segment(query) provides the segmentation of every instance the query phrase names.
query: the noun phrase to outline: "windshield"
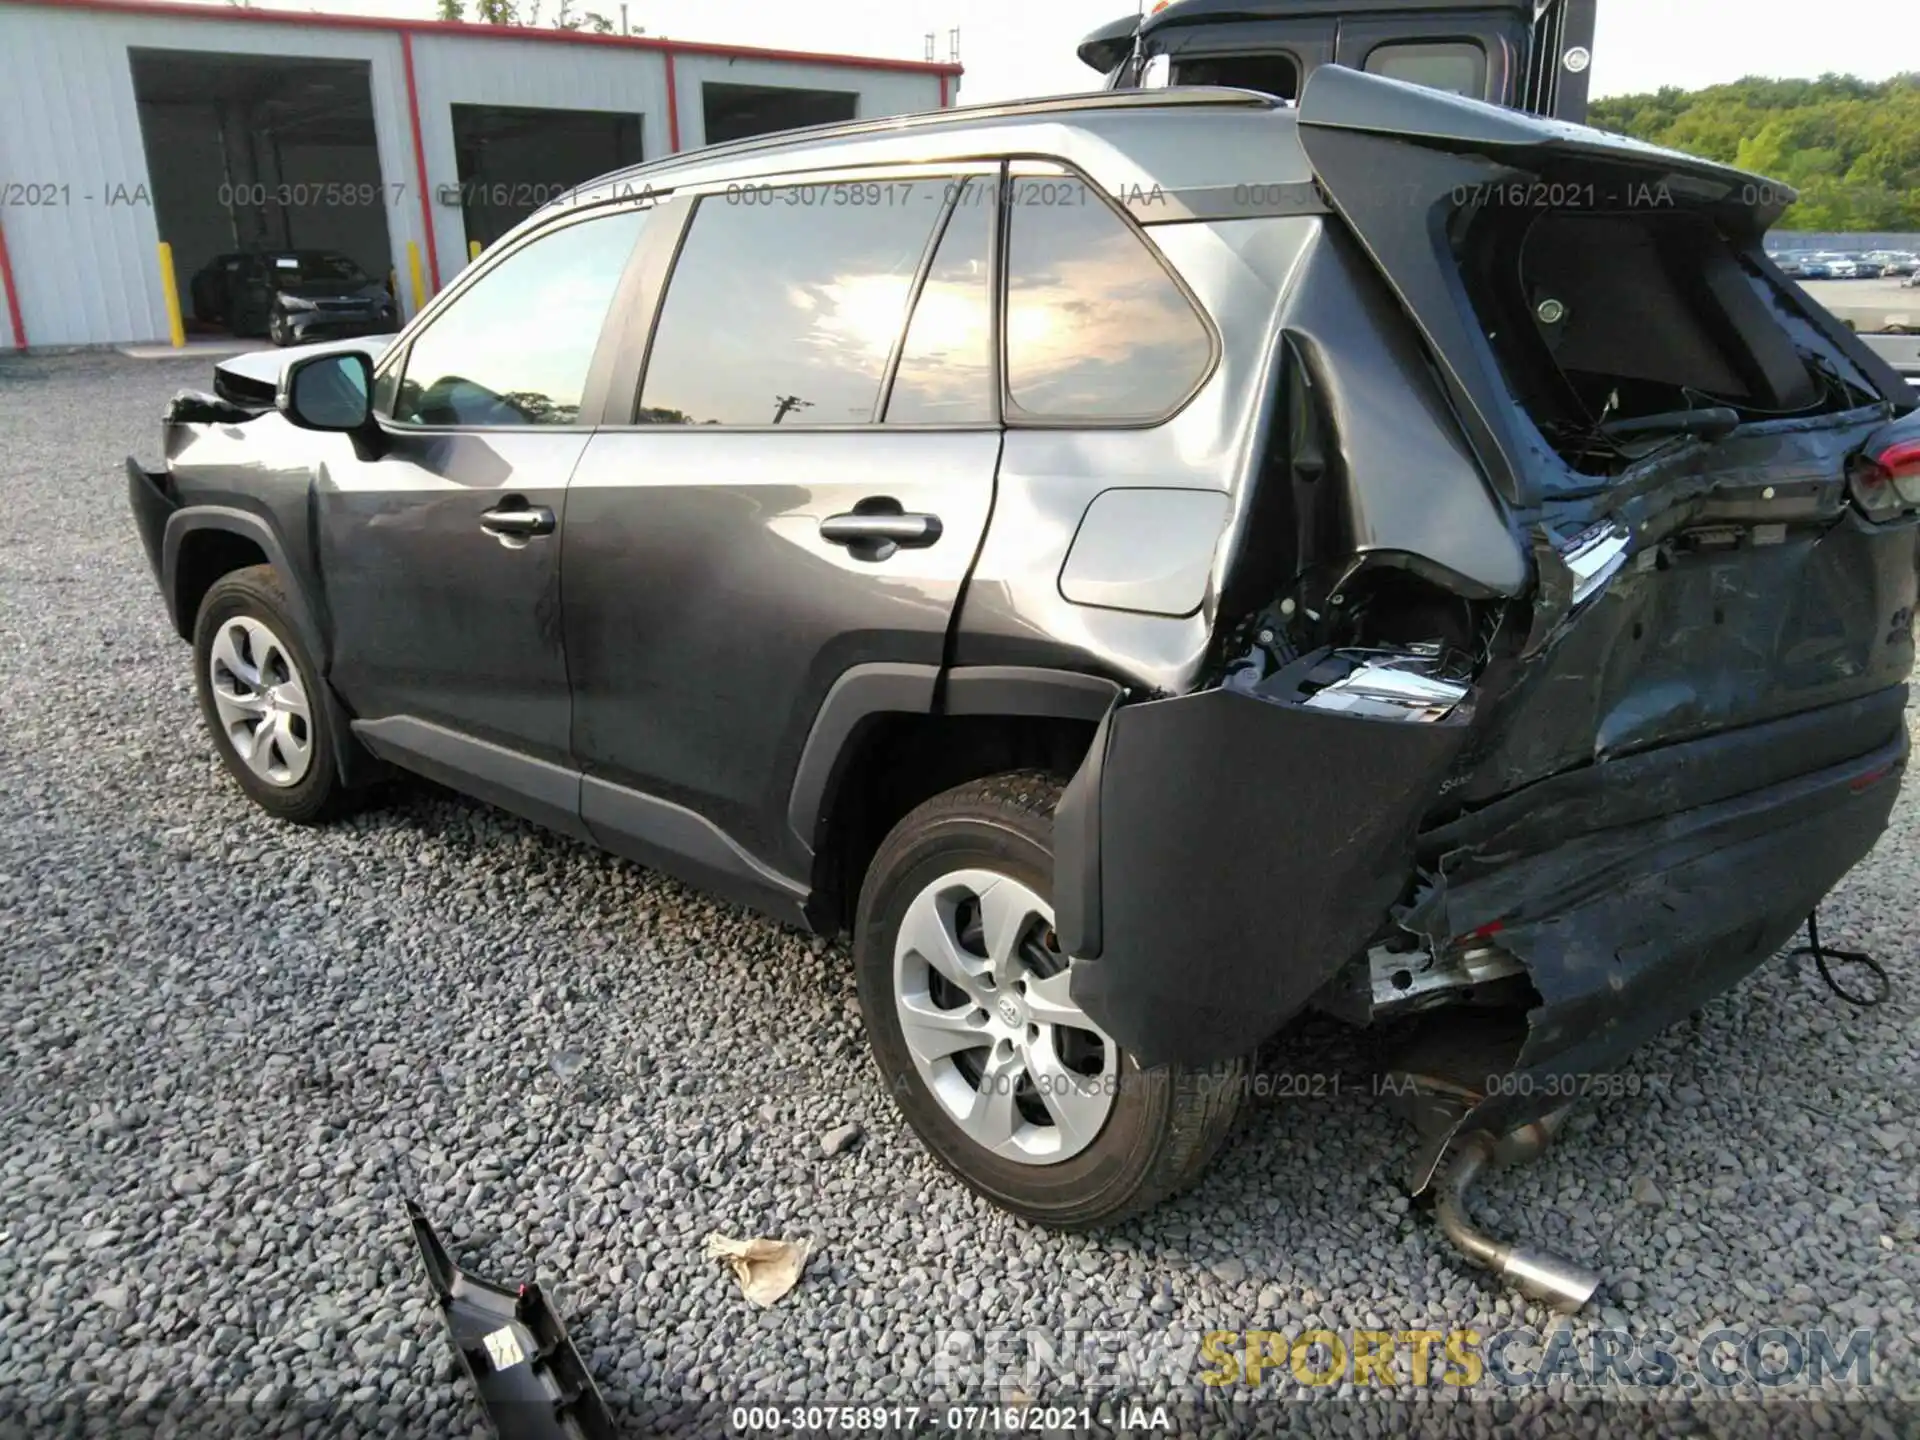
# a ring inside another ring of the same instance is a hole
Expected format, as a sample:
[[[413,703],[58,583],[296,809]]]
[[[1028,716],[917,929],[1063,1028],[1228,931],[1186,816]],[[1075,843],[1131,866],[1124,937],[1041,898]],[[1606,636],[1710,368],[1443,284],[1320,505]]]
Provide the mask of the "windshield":
[[[343,286],[359,286],[371,283],[370,277],[350,257],[330,252],[282,252],[266,257],[268,271],[276,283],[295,284],[335,283]]]

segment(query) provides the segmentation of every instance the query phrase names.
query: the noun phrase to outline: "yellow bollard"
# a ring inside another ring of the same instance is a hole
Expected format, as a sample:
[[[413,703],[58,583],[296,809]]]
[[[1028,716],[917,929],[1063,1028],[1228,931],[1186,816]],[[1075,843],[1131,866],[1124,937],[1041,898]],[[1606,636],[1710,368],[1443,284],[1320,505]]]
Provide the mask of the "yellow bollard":
[[[418,242],[409,240],[407,245],[412,289],[413,309],[416,315],[425,307],[425,290],[421,254]]]
[[[184,348],[186,341],[172,250],[169,243],[163,241],[158,244],[159,263],[168,317],[170,341],[173,348]]]
[[[482,248],[481,244],[476,240],[469,240],[469,254],[470,262],[477,260],[480,256]]]

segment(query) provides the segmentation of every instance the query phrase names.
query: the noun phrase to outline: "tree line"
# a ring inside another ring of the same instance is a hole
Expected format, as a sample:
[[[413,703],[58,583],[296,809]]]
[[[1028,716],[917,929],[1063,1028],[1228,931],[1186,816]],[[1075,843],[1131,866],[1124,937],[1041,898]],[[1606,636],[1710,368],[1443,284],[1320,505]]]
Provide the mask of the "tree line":
[[[477,0],[472,0],[472,14],[468,14],[468,0],[438,0],[438,18],[444,21],[458,22],[473,21],[492,25],[540,27],[543,23],[542,14],[544,0]],[[574,9],[572,0],[557,0],[548,23],[560,30],[607,34],[615,33],[618,28],[613,20],[601,12]],[[644,29],[636,29],[627,33],[644,34]]]
[[[1920,73],[1908,73],[1877,83],[1831,73],[1816,80],[1749,79],[1695,91],[1667,87],[1654,94],[1609,97],[1592,103],[1591,125],[1735,166],[1789,183],[1802,197],[1781,222],[1783,228],[1817,231],[1920,231]]]

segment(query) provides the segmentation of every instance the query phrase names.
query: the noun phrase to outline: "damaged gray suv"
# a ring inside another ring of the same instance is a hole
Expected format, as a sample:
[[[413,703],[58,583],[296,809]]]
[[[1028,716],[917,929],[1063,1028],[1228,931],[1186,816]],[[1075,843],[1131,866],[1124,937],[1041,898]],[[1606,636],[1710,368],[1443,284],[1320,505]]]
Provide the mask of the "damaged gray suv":
[[[494,246],[397,337],[238,358],[173,406],[161,470],[128,464],[133,508],[225,768],[264,810],[297,822],[328,816],[391,766],[419,773],[822,935],[850,935],[866,1027],[884,1084],[939,1161],[995,1203],[1048,1225],[1096,1226],[1157,1202],[1203,1170],[1242,1103],[1249,1055],[1307,1009],[1391,1029],[1417,1098],[1416,1192],[1549,1127],[1569,1094],[1777,952],[1884,830],[1903,773],[1920,509],[1920,428],[1913,391],[1777,271],[1760,242],[1792,194],[1745,173],[1331,65],[1294,105],[1231,89],[1108,93],[797,132],[675,157],[583,187]],[[1551,1265],[1475,1238],[1455,1215],[1471,1254],[1523,1277]]]

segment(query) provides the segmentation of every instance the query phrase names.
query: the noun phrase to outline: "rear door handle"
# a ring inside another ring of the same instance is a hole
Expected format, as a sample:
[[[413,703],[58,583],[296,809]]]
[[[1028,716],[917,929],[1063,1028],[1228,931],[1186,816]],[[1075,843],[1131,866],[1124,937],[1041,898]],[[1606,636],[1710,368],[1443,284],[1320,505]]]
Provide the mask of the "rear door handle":
[[[480,518],[481,528],[508,542],[553,533],[556,523],[553,511],[547,506],[530,506],[518,497],[510,497],[494,509],[484,512]]]
[[[943,532],[939,517],[930,514],[874,513],[853,512],[827,517],[820,522],[819,531],[823,539],[835,544],[924,548],[937,542]]]

